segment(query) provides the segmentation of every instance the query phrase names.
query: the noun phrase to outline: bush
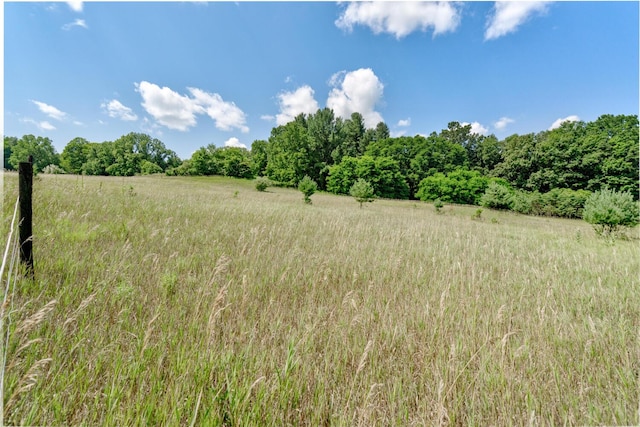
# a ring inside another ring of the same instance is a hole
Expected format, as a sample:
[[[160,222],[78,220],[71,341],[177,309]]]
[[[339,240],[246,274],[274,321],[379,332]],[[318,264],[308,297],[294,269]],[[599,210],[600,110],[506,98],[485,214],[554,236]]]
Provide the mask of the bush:
[[[598,235],[615,235],[625,228],[635,226],[639,223],[640,210],[638,203],[634,201],[632,193],[626,192],[618,192],[608,189],[604,189],[594,193],[586,199],[583,212],[583,219],[587,222],[591,224]]]
[[[317,183],[310,178],[309,176],[305,176],[299,183],[298,188],[303,194],[305,203],[310,204],[312,203],[310,197],[316,192],[317,188]]]
[[[362,208],[363,203],[370,202],[374,202],[374,190],[370,183],[360,177],[353,185],[350,190],[350,195],[353,196],[360,205],[360,208]]]
[[[52,164],[49,165],[43,168],[42,173],[45,174],[64,174],[67,172],[59,166]]]
[[[532,192],[528,193],[520,190],[513,192],[511,199],[511,209],[516,212],[527,215],[552,216],[570,218],[581,218],[584,204],[591,193],[585,190],[558,189],[554,189],[546,193]]]
[[[477,171],[471,171],[463,169],[458,169],[447,174],[437,173],[431,176],[425,178],[420,182],[416,197],[423,201],[431,201],[439,198],[444,202],[477,205],[489,182],[489,178],[483,176]]]
[[[494,209],[501,209],[508,210],[512,209],[514,203],[512,191],[505,186],[494,182],[490,182],[485,192],[481,197],[479,202],[481,206]]]
[[[147,160],[144,160],[141,165],[141,174],[144,175],[149,175],[163,172],[161,167],[155,163],[151,162]]]
[[[271,181],[266,177],[257,177],[255,181],[255,187],[257,191],[263,192],[271,185]]]

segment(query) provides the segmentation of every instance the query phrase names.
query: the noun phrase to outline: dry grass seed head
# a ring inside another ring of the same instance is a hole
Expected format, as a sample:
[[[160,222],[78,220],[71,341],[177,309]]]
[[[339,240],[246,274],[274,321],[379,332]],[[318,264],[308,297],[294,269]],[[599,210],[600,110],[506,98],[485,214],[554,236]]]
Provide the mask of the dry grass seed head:
[[[26,334],[38,326],[47,316],[54,308],[58,301],[54,299],[49,302],[33,315],[22,321],[14,333],[18,334]]]
[[[16,389],[8,401],[5,407],[6,412],[10,411],[11,407],[16,403],[17,399],[20,394],[28,391],[36,385],[39,377],[44,373],[47,366],[52,360],[50,357],[45,359],[42,359],[34,363],[34,364],[21,379]]]

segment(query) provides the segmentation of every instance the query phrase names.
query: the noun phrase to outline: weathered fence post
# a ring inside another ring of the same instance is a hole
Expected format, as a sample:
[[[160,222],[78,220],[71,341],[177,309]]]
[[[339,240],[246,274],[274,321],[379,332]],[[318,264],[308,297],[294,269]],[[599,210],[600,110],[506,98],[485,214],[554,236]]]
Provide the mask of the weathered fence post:
[[[20,256],[21,262],[25,264],[27,269],[27,273],[32,280],[34,276],[33,261],[33,255],[32,250],[33,246],[32,233],[32,194],[33,172],[33,157],[29,155],[29,162],[19,162],[19,194],[20,220],[19,224],[20,252]]]

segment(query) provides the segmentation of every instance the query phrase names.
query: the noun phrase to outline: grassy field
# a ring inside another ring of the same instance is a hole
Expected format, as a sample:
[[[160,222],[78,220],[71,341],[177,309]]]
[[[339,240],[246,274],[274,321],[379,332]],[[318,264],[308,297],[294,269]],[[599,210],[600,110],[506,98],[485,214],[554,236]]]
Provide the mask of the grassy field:
[[[475,206],[445,206],[439,215],[430,203],[379,200],[360,209],[352,198],[315,193],[312,205],[304,205],[300,191],[278,188],[259,193],[249,181],[215,178],[39,176],[34,183],[34,233],[35,281],[18,280],[13,298],[4,389],[5,423],[32,425],[194,425],[211,426],[364,425],[637,425],[640,421],[639,381],[640,365],[640,261],[637,229],[630,240],[610,242],[597,238],[588,224],[581,221],[533,217],[486,210],[474,220]],[[6,236],[17,193],[17,175],[4,174],[3,232]]]

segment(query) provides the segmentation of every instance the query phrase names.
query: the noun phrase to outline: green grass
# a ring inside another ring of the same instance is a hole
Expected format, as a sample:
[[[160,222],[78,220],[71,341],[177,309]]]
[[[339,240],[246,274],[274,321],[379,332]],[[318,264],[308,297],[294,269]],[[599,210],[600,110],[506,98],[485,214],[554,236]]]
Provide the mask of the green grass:
[[[360,210],[354,198],[315,193],[307,206],[298,190],[272,187],[259,193],[250,181],[216,178],[176,178],[159,176],[126,178],[41,176],[34,182],[34,252],[36,281],[18,281],[13,307],[5,387],[5,423],[33,425],[346,425],[630,425],[639,423],[640,313],[638,230],[628,240],[608,241],[597,238],[589,225],[581,221],[523,216],[484,209],[480,218],[471,219],[478,207],[445,205],[439,215],[430,203],[378,200]],[[3,230],[7,230],[17,191],[17,175],[4,174]]]

